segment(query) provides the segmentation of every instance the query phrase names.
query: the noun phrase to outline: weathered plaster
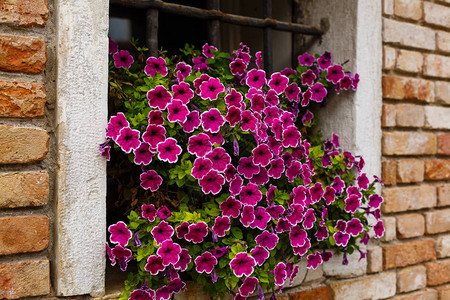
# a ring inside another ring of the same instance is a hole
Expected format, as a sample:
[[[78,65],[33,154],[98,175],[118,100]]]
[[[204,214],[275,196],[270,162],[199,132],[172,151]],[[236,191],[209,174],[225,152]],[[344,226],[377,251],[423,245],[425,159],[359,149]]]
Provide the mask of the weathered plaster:
[[[107,121],[107,89],[108,41],[107,37],[108,25],[108,0],[89,1],[85,0],[56,2],[57,21],[57,141],[58,145],[57,198],[55,214],[55,259],[53,265],[53,281],[57,295],[65,296],[86,294],[97,295],[104,294],[106,222],[105,198],[106,194],[106,161],[98,153],[98,145],[104,141],[104,134]]]

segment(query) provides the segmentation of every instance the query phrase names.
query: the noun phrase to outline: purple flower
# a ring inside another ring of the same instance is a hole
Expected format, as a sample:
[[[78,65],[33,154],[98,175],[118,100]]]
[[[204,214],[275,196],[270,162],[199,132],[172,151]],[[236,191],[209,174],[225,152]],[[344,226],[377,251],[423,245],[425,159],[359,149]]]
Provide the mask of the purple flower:
[[[339,176],[336,176],[333,181],[331,185],[339,194],[342,193],[343,190],[345,186],[344,182],[343,182]]]
[[[202,82],[202,83],[199,88],[200,88],[200,95],[203,99],[216,100],[217,100],[217,98],[219,93],[224,91],[225,90],[224,86],[220,81],[219,79],[210,77],[207,81]]]
[[[316,76],[313,71],[309,69],[304,73],[301,74],[302,80],[302,84],[305,85],[311,86],[316,78]]]
[[[125,271],[127,267],[129,261],[133,258],[131,250],[128,249],[123,247],[120,245],[116,245],[114,249],[112,249],[112,254],[115,259],[117,259],[119,266],[122,271]]]
[[[263,230],[267,227],[267,223],[269,222],[271,218],[269,214],[266,211],[264,207],[257,206],[254,213],[255,217],[254,221],[250,224],[250,227],[254,229],[254,228],[258,228],[262,230]]]
[[[262,233],[255,238],[256,243],[260,246],[265,247],[269,250],[273,250],[278,242],[279,239],[277,235],[269,232],[266,230],[265,229]]]
[[[157,172],[153,170],[150,170],[140,175],[140,182],[141,180],[140,186],[145,189],[149,189],[153,192],[157,191],[162,183],[162,181],[163,181],[161,176],[157,174]]]
[[[312,66],[315,61],[315,57],[307,53],[305,53],[299,56],[298,55],[298,60],[300,65],[311,66]]]
[[[219,258],[228,253],[229,253],[229,247],[227,246],[223,247],[214,249],[211,249],[211,253],[217,258]]]
[[[334,84],[337,84],[345,75],[342,69],[342,66],[340,65],[336,65],[329,67],[327,70],[327,74],[325,78],[329,81],[330,81]]]
[[[258,283],[259,282],[257,278],[255,277],[248,277],[244,279],[243,284],[239,287],[239,291],[240,295],[244,297],[248,297],[251,293],[253,293],[256,288],[256,286]]]
[[[321,253],[322,260],[325,262],[329,261],[332,257],[333,256],[332,252],[326,251],[325,251]]]
[[[210,58],[214,58],[214,56],[211,51],[217,51],[217,48],[213,46],[211,46],[207,43],[205,43],[202,48],[202,53],[205,57]]]
[[[150,149],[150,145],[148,143],[142,142],[138,148],[134,150],[134,154],[135,158],[134,159],[134,163],[137,165],[143,164],[144,165],[148,165],[152,160],[153,154]]]
[[[314,215],[314,209],[308,209],[305,214],[303,223],[303,227],[306,229],[310,229],[313,227],[313,223],[316,221],[316,217]]]
[[[134,61],[133,57],[132,57],[128,51],[124,50],[121,50],[113,54],[114,64],[116,68],[130,68],[130,67]]]
[[[383,201],[383,198],[377,194],[374,194],[369,197],[369,199],[368,206],[373,208],[378,209]]]
[[[321,241],[325,239],[329,236],[327,227],[323,226],[319,226],[315,234],[315,237],[316,235],[318,241]]]
[[[309,110],[307,110],[305,114],[302,117],[302,123],[305,127],[307,124],[311,124],[311,120],[314,118],[314,114]]]
[[[311,100],[313,100],[320,103],[320,101],[321,103],[327,94],[327,91],[323,85],[324,84],[322,84],[318,82],[319,83],[317,83],[310,87],[311,93]]]
[[[208,158],[212,163],[212,169],[214,169],[220,172],[222,172],[226,169],[227,165],[231,163],[231,158],[229,154],[227,154],[224,148],[218,147],[213,150],[207,154],[206,153],[206,158]]]
[[[250,183],[246,186],[242,187],[240,197],[241,202],[252,206],[256,205],[262,198],[262,194],[257,185],[253,184],[254,183]]]
[[[158,245],[165,241],[170,239],[174,233],[174,231],[173,227],[169,225],[166,221],[162,221],[162,222],[153,228],[151,232],[156,243]]]
[[[245,178],[249,179],[259,172],[259,167],[254,164],[254,158],[252,157],[241,157],[239,161],[239,166],[238,164],[237,170],[239,174],[244,175]]]
[[[293,147],[297,147],[299,140],[301,136],[300,132],[299,132],[295,126],[288,126],[283,132],[283,139],[282,143],[284,147],[289,147],[289,146]]]
[[[206,112],[202,113],[201,118],[202,122],[202,126],[204,130],[208,130],[212,132],[213,133],[217,133],[220,129],[220,128],[225,122],[225,118],[221,115],[219,110],[215,108],[212,108]]]
[[[293,101],[297,103],[299,102],[300,89],[296,83],[292,83],[285,89],[285,93],[289,101]]]
[[[158,154],[158,158],[163,161],[168,161],[166,162],[174,163],[178,160],[178,156],[182,151],[181,147],[179,146],[174,138],[167,138],[164,142],[160,142],[157,146]]]
[[[183,62],[179,62],[176,66],[175,70],[173,70],[177,73],[177,77],[179,77],[179,81],[183,80],[191,74],[192,68],[190,65],[186,64]]]
[[[171,212],[170,211],[166,206],[162,206],[157,210],[156,215],[160,220],[164,220],[172,216]]]
[[[153,300],[153,296],[149,293],[151,292],[141,289],[135,289],[130,295],[129,300]]]
[[[240,213],[240,209],[242,208],[242,203],[234,198],[235,197],[230,196],[223,202],[219,206],[222,212],[223,216],[230,216],[234,218],[238,217]]]
[[[326,200],[326,204],[329,205],[333,202],[335,201],[335,197],[336,191],[334,188],[327,186],[324,195],[323,193],[323,198]]]
[[[208,232],[208,227],[206,223],[204,222],[197,222],[199,223],[189,225],[189,229],[187,234],[185,235],[185,239],[188,241],[195,243],[193,244],[201,243],[206,236]]]
[[[320,253],[317,250],[315,254],[311,254],[307,256],[307,268],[309,269],[313,269],[315,270],[318,266],[319,265],[323,262],[322,257]]]
[[[319,57],[317,61],[318,61],[319,67],[321,70],[325,70],[331,65],[332,61],[331,57],[331,53],[327,51],[323,51],[325,52]]]
[[[260,89],[264,86],[266,81],[265,77],[266,75],[265,71],[261,70],[253,69],[249,71],[247,76],[246,83],[249,87],[254,87],[252,88]]]
[[[267,258],[269,258],[270,254],[268,250],[265,248],[260,246],[256,246],[251,252],[252,257],[255,259],[256,263],[260,266],[262,266]]]
[[[157,255],[159,255],[162,259],[162,263],[164,266],[168,266],[170,264],[174,265],[178,262],[181,251],[181,249],[180,245],[170,240],[164,240],[166,241],[162,242],[161,246],[157,251]]]
[[[288,77],[285,76],[278,72],[271,74],[271,78],[268,84],[271,89],[275,91],[278,95],[283,92],[286,88],[288,84],[289,80]]]
[[[107,126],[107,130],[106,137],[110,137],[114,140],[116,140],[119,135],[119,133],[122,128],[129,127],[129,123],[126,119],[125,115],[123,113],[119,113],[115,116],[112,116]]]
[[[167,90],[164,86],[160,85],[158,86],[157,86],[153,89],[147,92],[147,99],[149,99],[149,106],[153,108],[158,108],[162,110],[164,110],[171,101],[172,100],[172,96]]]
[[[156,212],[155,206],[153,204],[147,205],[145,205],[145,204],[141,206],[142,214],[142,218],[149,220],[151,222],[153,222],[155,220]]]
[[[356,195],[351,195],[346,199],[345,200],[345,205],[344,209],[346,212],[350,212],[355,213],[356,211],[360,206],[360,198]]]
[[[108,36],[109,44],[109,54],[113,54],[117,52],[118,50],[118,45],[112,40],[110,36]]]
[[[382,237],[385,230],[382,220],[379,220],[373,228],[375,233],[375,238],[379,238]]]
[[[212,229],[217,236],[220,237],[224,237],[226,232],[226,231],[230,230],[231,225],[230,220],[230,218],[226,216],[222,217],[218,216],[220,217],[216,217],[215,222]]]
[[[103,157],[106,157],[106,160],[109,161],[110,161],[110,152],[111,146],[110,146],[107,141],[106,143],[100,144],[99,147],[99,151]]]
[[[196,72],[200,70],[207,69],[208,67],[207,63],[207,59],[205,57],[201,56],[202,57],[194,58],[192,60],[194,64],[194,68],[195,72]]]
[[[201,255],[194,260],[194,261],[196,265],[196,270],[199,274],[204,272],[208,274],[210,274],[214,268],[218,261],[217,260],[210,252],[206,251]]]
[[[274,269],[274,274],[275,284],[281,286],[282,286],[287,278],[286,264],[282,263],[284,262],[279,262],[275,268]]]
[[[164,127],[159,125],[157,125],[149,124],[145,132],[142,137],[143,140],[147,143],[153,148],[157,148],[157,144],[158,144],[165,141],[166,139],[165,135],[166,131]]]
[[[319,201],[324,193],[323,187],[321,183],[320,182],[316,182],[314,186],[309,188],[309,192],[311,196],[311,201],[313,204]]]
[[[359,235],[359,233],[363,231],[363,225],[362,225],[360,220],[356,218],[353,218],[353,219],[347,222],[346,231],[346,233],[350,234],[355,237]]]
[[[188,265],[191,261],[191,257],[188,253],[188,250],[183,248],[182,248],[180,253],[179,255],[179,259],[177,263],[174,266],[175,269],[183,271],[186,271]]]
[[[230,267],[233,271],[234,275],[237,277],[242,277],[242,275],[250,276],[253,272],[254,267],[256,263],[255,259],[244,252],[239,252],[241,253],[237,253],[236,257],[232,259],[230,263]]]
[[[201,180],[200,178],[199,183],[202,188],[203,194],[207,194],[211,193],[215,195],[219,193],[222,187],[222,186],[225,182],[225,178],[215,170],[211,169]]]
[[[201,133],[196,136],[193,136],[189,137],[188,146],[188,151],[189,153],[197,155],[198,157],[202,157],[207,153],[211,151],[212,147],[209,136],[205,133]]]
[[[108,231],[111,233],[110,240],[113,243],[118,244],[125,247],[128,243],[128,242],[131,238],[132,234],[130,230],[127,228],[125,223],[121,221],[117,223],[109,226]]]
[[[270,164],[270,168],[268,172],[268,175],[276,179],[280,178],[282,173],[286,170],[285,169],[284,163],[282,158],[278,158],[276,159],[271,161]]]
[[[255,220],[254,207],[249,205],[245,205],[242,212],[240,220],[244,227],[247,227]]]
[[[369,179],[367,177],[366,173],[362,173],[361,175],[357,177],[357,183],[360,189],[365,190],[368,188],[369,184]]]
[[[347,246],[348,242],[350,238],[350,235],[346,233],[339,231],[333,235],[333,236],[336,242],[336,245],[339,245],[344,247]]]
[[[144,268],[146,271],[150,272],[151,275],[157,275],[159,272],[164,270],[166,268],[165,267],[162,262],[162,258],[158,256],[154,255],[152,255],[147,259],[147,263]]]
[[[244,75],[247,65],[241,58],[237,58],[229,64],[230,70],[233,75]]]
[[[304,230],[299,227],[301,226],[294,226],[291,230],[289,234],[289,236],[292,247],[300,247],[304,245],[305,245],[307,237],[307,232]]]
[[[158,72],[163,76],[166,76],[168,73],[166,62],[162,57],[157,58],[155,57],[149,57],[146,61],[146,67],[144,68],[144,72],[145,72],[147,76],[153,77],[157,74],[155,73]]]
[[[120,131],[118,136],[116,142],[122,149],[125,153],[130,153],[132,149],[134,150],[138,148],[140,145],[139,137],[141,133],[137,130],[133,130],[129,127],[125,127],[120,130]]]

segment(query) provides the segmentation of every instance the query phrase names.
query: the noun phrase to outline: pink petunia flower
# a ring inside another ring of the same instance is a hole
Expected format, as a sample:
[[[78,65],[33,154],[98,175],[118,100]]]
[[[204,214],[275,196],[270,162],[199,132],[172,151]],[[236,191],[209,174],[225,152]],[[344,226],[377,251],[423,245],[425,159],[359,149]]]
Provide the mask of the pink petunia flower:
[[[226,232],[226,231],[230,230],[231,226],[230,218],[226,216],[222,217],[218,216],[220,217],[216,217],[215,222],[212,229],[217,236],[220,237],[224,237]]]
[[[234,75],[244,75],[247,68],[247,64],[245,63],[243,59],[239,58],[234,59],[229,65],[231,73]]]
[[[242,203],[234,198],[235,197],[230,196],[225,201],[221,203],[219,207],[220,207],[223,216],[230,216],[234,218],[238,217],[240,213],[240,209],[242,208]]]
[[[116,68],[130,68],[134,60],[133,58],[128,51],[124,50],[121,50],[113,54],[114,64]]]
[[[318,241],[321,241],[327,238],[328,236],[328,231],[327,227],[323,226],[319,226],[315,234],[315,237],[316,235]]]
[[[219,93],[224,91],[225,89],[224,85],[222,84],[218,78],[214,78],[210,77],[207,81],[202,82],[199,88],[200,90],[200,95],[203,99],[216,100],[217,100],[217,98]]]
[[[315,61],[315,60],[314,56],[313,56],[308,53],[305,53],[299,56],[298,55],[298,60],[300,65],[308,66],[312,66]]]
[[[211,249],[211,253],[217,258],[219,258],[223,256],[228,253],[229,253],[229,247],[227,246],[223,247],[217,248],[214,249]]]
[[[239,194],[242,188],[243,179],[239,176],[235,176],[235,178],[230,182],[229,187],[230,194],[234,196]]]
[[[359,199],[361,198],[356,195],[350,195],[349,197],[345,199],[345,205],[344,209],[346,212],[350,212],[355,213],[356,211],[360,206],[361,200]]]
[[[373,228],[375,233],[375,238],[379,238],[383,236],[383,234],[385,231],[385,230],[382,219],[381,221],[380,219]]]
[[[290,207],[291,212],[286,218],[289,222],[291,225],[295,225],[300,222],[301,222],[304,216],[303,215],[304,208],[302,205],[298,204],[291,204]]]
[[[150,146],[148,143],[142,142],[138,148],[133,151],[134,153],[135,158],[134,159],[134,163],[137,165],[143,164],[144,165],[148,165],[152,160],[153,155],[154,157],[154,153],[151,151]]]
[[[162,262],[162,258],[158,256],[154,255],[148,256],[147,263],[144,268],[146,271],[150,272],[151,275],[157,275],[159,272],[164,270],[166,268],[165,267]]]
[[[179,124],[182,126],[184,132],[189,133],[193,132],[196,129],[201,125],[201,123],[198,111],[191,111],[187,116],[186,114],[186,119],[183,123]]]
[[[286,265],[285,263],[281,262],[279,262],[274,269],[274,274],[275,284],[279,286],[282,286],[287,278]]]
[[[233,88],[225,97],[225,103],[226,103],[228,107],[230,107],[234,106],[238,108],[243,109],[245,108],[245,103],[244,105],[242,94],[238,92]]]
[[[336,176],[333,181],[331,185],[339,194],[342,193],[343,189],[344,189],[345,185],[341,178],[338,176]]]
[[[233,258],[230,262],[230,267],[233,271],[234,275],[237,277],[242,277],[242,275],[250,276],[253,273],[254,267],[256,263],[255,259],[244,252],[239,252],[241,253],[237,253],[235,258]]]
[[[301,106],[304,107],[308,106],[312,95],[311,89],[309,87],[302,95]]]
[[[277,224],[276,227],[276,232],[279,233],[290,231],[291,227],[291,226],[290,222],[285,219],[280,219]]]
[[[320,103],[320,101],[321,103],[327,94],[327,91],[323,85],[324,84],[322,84],[318,82],[319,83],[317,83],[310,87],[311,94],[311,98],[310,99]]]
[[[307,232],[304,230],[300,228],[301,227],[297,225],[292,228],[289,234],[289,236],[292,247],[300,247],[304,245],[305,245],[307,237]]]
[[[369,199],[368,206],[373,208],[378,209],[383,201],[383,198],[377,194],[374,194],[369,197]]]
[[[270,231],[264,230],[262,233],[255,238],[256,243],[260,246],[265,247],[269,250],[273,250],[277,244],[279,239],[277,235],[269,232]]]
[[[248,130],[252,131],[256,131],[257,127],[257,123],[258,119],[255,116],[251,111],[246,110],[241,113],[241,129],[245,131],[249,131]]]
[[[299,96],[301,91],[297,84],[298,83],[292,83],[285,89],[285,93],[288,100],[292,102],[293,101],[297,103],[301,101],[300,100]]]
[[[353,219],[347,222],[346,230],[346,234],[347,233],[355,237],[359,235],[359,233],[363,231],[363,225],[362,225],[360,220],[356,218],[353,218]]]
[[[261,70],[253,69],[249,71],[247,75],[246,84],[250,87],[252,87],[258,89],[263,89],[261,88],[265,85],[266,79],[265,77],[266,75],[265,71]]]
[[[309,238],[307,238],[306,241],[305,245],[300,247],[294,247],[293,250],[294,254],[302,256],[311,248],[311,244]]]
[[[129,127],[129,123],[126,119],[125,115],[123,113],[119,112],[116,116],[112,116],[107,126],[107,130],[106,137],[110,137],[114,140],[116,140],[119,135],[120,130],[126,127]]]
[[[165,221],[161,221],[158,225],[153,228],[151,232],[155,241],[157,245],[161,244],[162,242],[171,238],[174,233],[174,231],[173,227],[169,225],[170,224]]]
[[[311,86],[316,78],[316,77],[315,73],[311,70],[310,69],[303,73],[301,74],[302,80],[302,85],[306,85]]]
[[[268,84],[270,88],[276,92],[277,95],[281,94],[285,90],[287,86],[289,81],[288,77],[285,76],[278,72],[271,74],[271,78]]]
[[[117,52],[118,50],[118,45],[112,40],[110,36],[108,36],[109,44],[108,52],[109,54],[113,54]]]
[[[271,218],[278,221],[283,213],[284,215],[285,209],[282,205],[273,205],[272,203],[272,205],[266,208],[266,212],[270,215]],[[273,187],[272,184],[271,186]]]
[[[174,138],[167,138],[164,142],[160,142],[157,146],[158,154],[158,158],[163,161],[166,161],[171,163],[175,163],[178,159],[178,155],[181,154],[182,150],[180,146],[179,146]]]
[[[212,163],[212,169],[222,172],[226,169],[227,165],[231,163],[231,158],[229,154],[227,153],[226,152],[224,148],[219,147],[214,149],[206,155],[206,159],[207,157]]]
[[[327,186],[324,194],[323,197],[326,201],[326,204],[329,205],[333,202],[335,201],[336,190],[332,187]]]
[[[207,43],[205,43],[202,48],[202,53],[205,57],[210,58],[214,58],[212,51],[216,51],[219,49],[215,48],[217,47],[211,46]]]
[[[253,156],[253,163],[256,165],[267,166],[272,158],[273,156],[267,144],[261,144],[252,150]]]
[[[177,238],[179,239],[183,239],[188,232],[189,230],[189,222],[185,221],[180,224],[180,225],[175,228],[175,230],[177,234]]]
[[[284,163],[282,158],[278,158],[273,160],[270,162],[270,168],[268,172],[268,175],[276,179],[280,178],[283,173],[285,170],[285,168]]]
[[[194,71],[196,72],[201,70],[208,69],[207,60],[205,57],[201,56],[199,57],[193,58],[192,60],[194,64]]]
[[[350,235],[341,231],[337,231],[333,236],[336,242],[336,245],[346,247],[348,243],[349,238],[350,240]]]
[[[189,113],[189,111],[186,105],[184,105],[182,101],[174,99],[167,107],[168,111],[167,119],[171,122],[175,122],[184,123],[186,120]]]
[[[309,188],[309,193],[311,196],[311,201],[313,204],[319,201],[322,197],[324,193],[323,187],[321,183],[319,182],[318,182],[314,184],[314,186]]]
[[[261,51],[259,51],[255,53],[256,59],[256,61],[255,62],[259,70],[260,69],[262,68],[262,55]]]
[[[225,118],[227,122],[228,121],[231,127],[234,127],[237,123],[241,121],[241,109],[237,107],[233,106],[232,106],[228,108],[227,114]]]
[[[212,168],[213,164],[211,160],[204,158],[198,157],[194,162],[193,168],[191,172],[191,174],[194,178],[199,179],[203,178]]]
[[[184,236],[187,241],[193,242],[194,244],[201,243],[203,240],[207,235],[208,231],[208,227],[206,223],[204,222],[197,222],[199,223],[189,225],[188,233]]]
[[[307,110],[305,114],[302,117],[302,123],[305,127],[307,124],[311,124],[311,121],[314,117],[313,113],[309,110]]]
[[[188,250],[183,248],[182,249],[180,253],[178,262],[174,265],[174,268],[178,270],[185,271],[186,271],[188,264],[190,263],[192,258],[191,257],[188,253]]]
[[[192,68],[191,66],[183,62],[179,62],[176,66],[175,70],[173,70],[177,73],[177,77],[178,77],[182,80],[178,80],[180,81],[183,80],[191,74]]]
[[[305,214],[304,216],[303,227],[306,229],[310,229],[312,228],[315,221],[316,221],[316,217],[314,215],[314,209],[308,209]]]
[[[164,220],[172,216],[172,215],[170,211],[167,207],[168,206],[162,206],[157,210],[156,214],[157,216],[160,220]]]
[[[225,118],[221,115],[219,110],[215,108],[213,108],[209,110],[208,111],[201,114],[202,126],[204,130],[208,130],[212,132],[213,133],[217,133],[220,129],[220,128],[225,122]]]
[[[237,170],[239,174],[244,175],[245,178],[250,179],[251,177],[259,172],[259,168],[258,166],[254,164],[253,157],[241,157],[239,161],[239,166],[238,164]]]
[[[362,173],[361,175],[357,177],[357,183],[360,189],[364,190],[368,190],[367,189],[369,185],[369,179],[367,177],[366,173]]]
[[[214,267],[218,262],[216,257],[214,257],[208,250],[201,255],[194,260],[194,261],[196,265],[196,270],[199,274],[204,272],[208,274],[209,274],[213,271]]]
[[[309,269],[313,269],[315,270],[323,261],[320,252],[316,251],[315,254],[311,254],[307,256],[307,268]]]
[[[248,183],[246,186],[242,187],[240,197],[240,199],[243,204],[247,204],[253,206],[255,206],[262,198],[262,194],[257,185],[252,183]]]
[[[151,222],[153,222],[155,220],[156,214],[156,210],[154,204],[146,205],[145,204],[141,206],[142,214],[142,218],[149,220]]]
[[[285,173],[287,177],[289,182],[293,182],[295,178],[302,174],[302,166],[300,162],[298,161],[293,161],[289,167],[287,168],[286,173]],[[306,183],[305,184],[306,186]]]
[[[158,110],[153,110],[149,112],[148,119],[148,123],[154,125],[163,125],[164,121],[164,120],[162,116],[162,111]]]
[[[297,147],[301,136],[300,132],[299,132],[295,126],[288,126],[283,132],[283,139],[282,143],[284,147]]]
[[[261,166],[259,167],[259,171],[256,175],[255,173],[250,180],[251,183],[262,185],[265,185],[269,180],[268,172],[266,168]]]
[[[146,67],[144,68],[144,72],[145,72],[147,76],[154,77],[158,71],[162,76],[166,76],[168,74],[168,70],[166,65],[166,61],[161,57],[158,58],[154,57],[149,57],[146,61]]]
[[[140,182],[141,180],[140,186],[145,189],[149,189],[153,192],[157,191],[163,180],[161,176],[157,174],[157,172],[153,170],[148,170],[150,171],[145,172],[140,175]]]
[[[259,206],[255,209],[254,213],[255,217],[254,221],[250,224],[250,228],[258,228],[262,230],[263,230],[267,227],[267,223],[270,221],[271,217],[266,211],[264,207]]]
[[[184,105],[185,104],[189,103],[190,99],[194,97],[194,93],[187,82],[181,82],[177,85],[173,85],[172,87],[173,99],[178,99],[182,101]]]
[[[240,222],[244,225],[242,226],[247,227],[255,220],[254,207],[249,205],[245,205],[243,208],[241,215]]]
[[[118,136],[116,140],[116,142],[121,148],[124,152],[129,153],[130,153],[132,149],[134,150],[138,148],[139,147],[141,142],[139,141],[140,133],[138,130],[133,130],[129,127],[125,127],[120,130],[120,131]]]
[[[172,100],[172,96],[167,90],[164,86],[158,85],[160,86],[157,86],[153,89],[147,92],[147,98],[149,101],[149,106],[153,108],[158,108],[162,110],[164,110],[171,101]]]
[[[124,222],[120,221],[117,223],[109,226],[108,231],[111,233],[110,240],[113,243],[118,244],[124,247],[128,244],[128,242],[131,238],[132,234],[130,230],[129,230]]]
[[[323,51],[325,52],[319,57],[317,61],[321,70],[325,70],[330,66],[332,62],[331,53],[327,51]]]
[[[130,295],[129,300],[153,300],[154,296],[155,295],[150,294],[150,292],[146,290],[140,289],[135,289]]]
[[[251,252],[252,257],[255,259],[256,263],[260,266],[262,266],[267,258],[269,258],[270,254],[268,250],[265,248],[261,246],[256,246]]]
[[[162,242],[161,246],[157,251],[157,255],[161,257],[162,259],[162,263],[165,267],[171,264],[173,265],[175,264],[179,261],[181,250],[181,246],[178,244],[169,239]]]
[[[274,90],[269,90],[267,93],[266,97],[265,99],[267,104],[274,106],[279,104],[279,98],[277,94]]]
[[[188,151],[190,154],[194,154],[198,156],[199,157],[203,157],[207,153],[211,151],[212,147],[209,136],[205,133],[201,133],[196,136],[193,136],[189,137],[188,144]]]
[[[329,67],[327,70],[327,74],[325,78],[329,81],[330,81],[334,84],[337,84],[345,75],[341,65],[336,65]]]
[[[247,277],[243,280],[243,284],[239,287],[239,291],[240,295],[244,297],[248,297],[250,294],[254,292],[259,281],[258,280],[256,277]]]
[[[200,178],[199,183],[202,188],[203,194],[207,194],[211,193],[215,195],[219,193],[221,189],[223,184],[225,183],[225,179],[223,175],[219,174],[217,171],[212,169],[201,179]]]

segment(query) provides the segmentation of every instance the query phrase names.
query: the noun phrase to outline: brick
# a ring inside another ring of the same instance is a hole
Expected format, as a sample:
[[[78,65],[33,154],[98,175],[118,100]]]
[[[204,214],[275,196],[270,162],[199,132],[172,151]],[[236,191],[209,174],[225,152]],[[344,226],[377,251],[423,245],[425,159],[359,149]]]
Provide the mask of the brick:
[[[384,155],[416,155],[435,154],[437,151],[437,139],[435,134],[427,132],[383,132],[382,147]]]
[[[377,299],[383,299],[394,296],[396,291],[396,272],[386,272],[378,274],[350,280],[344,280],[336,282],[331,282],[329,285],[335,300],[370,299],[374,300]]]
[[[437,257],[439,258],[443,258],[450,257],[450,234],[446,234],[448,235],[444,235],[437,238],[436,243],[436,247]]]
[[[49,138],[47,131],[41,129],[18,127],[0,125],[0,164],[27,163],[39,161],[45,159],[48,152]]]
[[[308,300],[312,299],[321,300],[329,300],[330,298],[330,291],[328,287],[326,286],[320,286],[315,288],[303,291],[292,293],[289,294],[289,300]]]
[[[0,255],[7,255],[19,253],[36,252],[44,250],[48,247],[49,239],[49,219],[45,216],[29,216],[25,217],[16,217],[0,218]]]
[[[431,180],[441,180],[450,179],[450,160],[430,160],[425,162],[425,178]]]
[[[423,14],[422,9],[421,1],[419,0],[395,0],[394,3],[394,14],[397,16],[402,17],[408,19],[416,20],[416,21],[421,19]]]
[[[432,81],[422,79],[405,77],[397,76],[386,75],[382,77],[382,85],[383,97],[396,100],[414,100],[424,102],[434,102],[434,85]]]
[[[439,287],[438,291],[439,293],[439,299],[443,300],[448,299],[450,299],[450,285],[444,285],[446,286]]]
[[[424,56],[425,60],[424,67],[424,72],[423,70],[424,75],[435,77],[441,77],[446,78],[450,77],[450,68],[447,67],[450,65],[450,57],[448,57],[440,55],[429,54],[425,54]]]
[[[343,254],[334,254],[332,258],[327,262],[323,264],[323,271],[326,276],[334,276],[338,278],[349,278],[364,275],[367,269],[367,259],[360,259],[360,253],[356,251],[352,254],[347,256],[348,262],[347,266],[342,264],[343,258]]]
[[[430,212],[425,213],[426,223],[426,231],[428,234],[432,234],[450,231],[450,209],[445,209],[441,210],[437,210]]]
[[[405,295],[397,296],[391,299],[394,300],[437,300],[438,294],[436,290],[432,289],[426,289],[421,291],[412,293]]]
[[[397,161],[397,183],[403,183],[422,182],[424,179],[424,161],[416,159],[405,159]]]
[[[374,246],[370,248],[369,247],[369,252],[367,254],[367,269],[368,273],[377,273],[382,271],[383,267],[383,261],[382,248],[378,246]]]
[[[385,230],[384,234],[381,239],[382,241],[386,242],[391,241],[396,239],[396,221],[395,217],[383,217],[383,223]]]
[[[420,105],[410,104],[400,104],[396,106],[396,114],[397,126],[402,127],[422,127],[425,122],[425,112],[424,107]]]
[[[397,171],[396,170],[397,164],[395,161],[385,160],[383,161],[382,162],[382,179],[384,184],[387,185],[392,185],[396,184],[396,175]]]
[[[50,265],[48,260],[32,260],[30,261],[24,261],[0,264],[0,286],[2,287],[0,290],[0,298],[13,299],[24,297],[40,296],[50,294]]]
[[[408,46],[416,48],[431,50],[435,50],[435,35],[434,30],[428,28],[413,24],[402,22],[397,21],[389,19],[383,19],[383,41],[387,43],[392,43],[399,44],[403,46]]]
[[[427,282],[426,271],[426,267],[422,265],[404,268],[398,271],[397,290],[399,292],[408,292],[420,289],[426,287]]]
[[[419,214],[408,214],[406,215],[397,216],[396,220],[397,228],[397,236],[400,238],[409,238],[416,237],[424,235],[425,229],[425,219],[423,215]]]
[[[429,286],[431,286],[443,284],[450,282],[450,260],[439,260],[439,261],[427,263],[426,265],[427,271],[427,281]]]
[[[382,192],[384,200],[382,207],[382,212],[387,213],[398,212],[422,209],[423,208],[430,208],[436,206],[437,201],[436,192],[436,187],[429,185],[422,185],[418,186],[397,187],[393,188],[384,188]]]
[[[0,81],[0,117],[44,117],[45,113],[46,95],[44,84],[25,82],[14,82]]]
[[[424,1],[423,5],[424,13],[424,21],[430,24],[446,27],[450,27],[450,8],[446,6],[440,5],[434,3],[426,2]]]
[[[389,269],[399,267],[405,267],[405,266],[417,264],[431,260],[436,258],[435,245],[435,241],[432,239],[426,239],[418,241],[407,242],[400,244],[391,245],[387,245],[383,246],[383,254],[384,268]]]
[[[436,129],[450,129],[450,107],[432,106],[426,106],[425,109],[425,125],[427,128]]]
[[[422,71],[423,61],[423,55],[420,53],[412,51],[404,50],[399,50],[396,62],[396,66],[395,69],[400,71],[416,73],[420,73]]]
[[[383,104],[382,107],[382,126],[385,127],[392,127],[396,126],[396,109],[395,105],[389,104]]]
[[[0,173],[0,186],[2,187],[2,191],[0,194],[0,208],[29,207],[43,206],[47,204],[49,193],[49,174],[45,171],[31,171],[27,172],[22,172]]]
[[[446,185],[439,186],[437,187],[438,199],[438,206],[449,206],[450,204],[450,184],[446,184]]]
[[[40,38],[8,35],[0,35],[0,70],[5,71],[29,73],[36,74],[40,73],[44,70],[47,58],[46,47],[44,40]]]
[[[435,90],[436,98],[436,102],[439,103],[446,104],[450,104],[450,82],[436,81],[436,92]]]
[[[396,64],[396,50],[393,48],[388,46],[384,46],[383,49],[383,69],[388,70],[393,70]]]
[[[450,155],[450,133],[441,133],[443,134],[438,134],[437,139],[438,137],[438,154],[446,155]]]
[[[45,26],[46,22],[49,17],[49,12],[46,0],[35,0],[31,1],[27,0],[16,0],[12,2],[8,1],[4,2],[3,0],[0,4],[0,10],[2,13],[0,19],[0,23],[16,26],[24,27],[37,26]]]
[[[383,10],[384,14],[388,15],[392,15],[394,12],[394,0],[384,0],[383,3]]]
[[[450,33],[442,31],[438,31],[436,34],[437,44],[437,49],[441,51],[448,52],[450,52]]]

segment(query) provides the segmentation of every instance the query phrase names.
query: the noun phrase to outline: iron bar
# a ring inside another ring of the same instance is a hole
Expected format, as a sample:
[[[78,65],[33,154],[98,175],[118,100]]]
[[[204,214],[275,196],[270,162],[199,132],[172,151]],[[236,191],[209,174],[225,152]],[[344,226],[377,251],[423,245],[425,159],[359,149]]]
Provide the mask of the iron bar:
[[[158,21],[159,13],[158,9],[152,8],[148,8],[147,10],[146,21],[146,33],[147,47],[149,48],[150,54],[150,55],[155,56],[159,55],[158,54]]]
[[[208,42],[212,45],[218,48],[220,48],[220,21],[217,19],[213,19],[208,21]],[[220,9],[220,0],[211,0],[207,1],[207,9],[210,10],[214,10],[219,11]]]
[[[245,26],[256,27],[260,28],[269,27],[275,30],[291,32],[309,35],[320,36],[325,32],[317,27],[289,22],[283,22],[268,18],[264,19],[256,18],[224,13],[219,10],[207,10],[199,8],[164,2],[160,0],[111,0],[111,3],[147,9],[150,8],[154,8],[166,13],[188,16],[195,18],[203,19],[207,20],[216,19],[222,22]]]
[[[266,74],[272,74],[273,66],[272,40],[272,28],[268,27],[264,27],[263,32],[264,57],[263,64],[264,62],[264,68],[266,72]],[[263,18],[266,19],[272,19],[272,0],[263,0]]]

